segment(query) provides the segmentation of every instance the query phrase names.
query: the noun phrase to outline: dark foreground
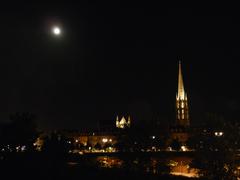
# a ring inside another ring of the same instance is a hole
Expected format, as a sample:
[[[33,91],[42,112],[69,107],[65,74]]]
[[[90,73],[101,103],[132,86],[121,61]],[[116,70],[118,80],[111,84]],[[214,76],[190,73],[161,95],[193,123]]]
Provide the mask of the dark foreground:
[[[100,168],[89,164],[89,157],[85,156],[79,156],[74,162],[74,157],[70,157],[65,155],[47,154],[42,153],[22,154],[7,154],[1,155],[0,166],[1,172],[0,179],[6,179],[41,180],[66,180],[89,179],[94,179],[98,180],[102,179],[107,180],[113,180],[138,179],[148,179],[152,180],[159,179],[190,179],[183,177],[159,174],[154,174],[148,173],[141,171],[133,171],[127,168]]]

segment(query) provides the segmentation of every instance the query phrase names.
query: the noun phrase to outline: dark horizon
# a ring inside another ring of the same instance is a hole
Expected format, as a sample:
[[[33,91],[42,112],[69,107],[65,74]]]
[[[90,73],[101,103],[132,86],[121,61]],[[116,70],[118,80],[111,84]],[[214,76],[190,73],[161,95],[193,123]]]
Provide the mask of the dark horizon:
[[[0,12],[0,19],[2,23],[1,33],[0,74],[1,79],[0,100],[0,122],[8,121],[8,115],[17,112],[31,112],[37,115],[37,123],[41,129],[53,129],[57,128],[78,129],[95,126],[100,122],[114,122],[116,115],[132,115],[134,121],[151,120],[157,119],[163,123],[175,120],[175,98],[177,90],[178,60],[181,60],[185,88],[189,98],[191,123],[196,124],[201,122],[206,113],[215,113],[227,120],[238,120],[238,114],[240,107],[238,67],[240,55],[239,37],[240,23],[233,13],[225,15],[219,10],[197,8],[167,7],[160,5],[141,4],[137,7],[131,8],[122,7],[117,4],[109,4],[91,3],[87,2],[81,3],[35,4],[20,4],[10,5]],[[61,37],[53,37],[50,33],[51,25],[59,24],[63,30]]]

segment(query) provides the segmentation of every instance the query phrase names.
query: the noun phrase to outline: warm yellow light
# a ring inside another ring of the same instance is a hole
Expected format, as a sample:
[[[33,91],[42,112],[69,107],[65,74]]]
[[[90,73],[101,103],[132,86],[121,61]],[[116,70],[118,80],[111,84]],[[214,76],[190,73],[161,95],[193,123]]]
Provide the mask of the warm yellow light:
[[[182,102],[181,105],[182,108],[184,108],[184,102]]]
[[[187,151],[188,150],[186,146],[181,146],[181,150],[183,151]]]
[[[107,138],[103,138],[102,141],[104,143],[108,142],[108,139]]]
[[[116,122],[116,127],[119,128],[123,129],[127,127],[130,127],[131,121],[130,116],[129,116],[127,121],[124,116],[121,118],[121,119],[120,121],[117,115]]]

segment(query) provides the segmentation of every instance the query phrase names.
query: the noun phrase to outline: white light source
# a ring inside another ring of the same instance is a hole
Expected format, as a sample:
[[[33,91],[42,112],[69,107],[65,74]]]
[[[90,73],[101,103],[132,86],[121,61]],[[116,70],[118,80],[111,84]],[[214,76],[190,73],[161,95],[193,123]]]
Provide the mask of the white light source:
[[[59,35],[61,34],[61,29],[58,27],[56,26],[52,28],[52,30],[53,34],[58,36]]]
[[[186,146],[181,146],[181,150],[183,151],[187,151],[188,150]]]
[[[218,137],[219,137],[223,136],[224,133],[222,132],[215,132],[214,135]]]
[[[108,142],[108,139],[107,138],[103,138],[102,141],[104,143]]]

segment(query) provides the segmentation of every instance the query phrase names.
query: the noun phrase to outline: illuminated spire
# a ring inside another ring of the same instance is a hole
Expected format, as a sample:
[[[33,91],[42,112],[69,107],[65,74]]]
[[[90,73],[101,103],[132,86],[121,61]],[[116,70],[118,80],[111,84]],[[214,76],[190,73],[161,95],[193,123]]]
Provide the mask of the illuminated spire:
[[[129,115],[128,117],[127,126],[130,127],[131,121],[131,119]]]
[[[120,126],[119,125],[119,119],[117,115],[116,120],[116,127]]]
[[[190,125],[189,118],[188,102],[187,95],[184,89],[183,77],[182,74],[181,66],[181,62],[179,60],[178,84],[178,89],[176,97],[176,113],[177,125],[184,126],[188,126]]]
[[[185,98],[184,99],[185,95],[184,86],[182,74],[181,67],[181,61],[179,61],[179,67],[178,82],[178,90],[177,99],[184,100]]]

